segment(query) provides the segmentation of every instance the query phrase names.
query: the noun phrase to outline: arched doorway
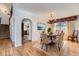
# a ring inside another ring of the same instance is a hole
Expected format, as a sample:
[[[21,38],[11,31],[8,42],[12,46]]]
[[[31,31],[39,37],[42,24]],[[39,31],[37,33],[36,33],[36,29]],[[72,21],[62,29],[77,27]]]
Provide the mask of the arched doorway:
[[[27,42],[31,42],[32,40],[32,21],[30,19],[24,18],[22,21],[22,29],[21,27],[22,31],[22,44]]]

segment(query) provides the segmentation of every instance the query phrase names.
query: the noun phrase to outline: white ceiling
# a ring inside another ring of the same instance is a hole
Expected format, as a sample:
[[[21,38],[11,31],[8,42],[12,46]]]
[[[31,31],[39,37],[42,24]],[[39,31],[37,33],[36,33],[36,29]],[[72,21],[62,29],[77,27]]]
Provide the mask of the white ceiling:
[[[79,3],[17,3],[18,7],[23,10],[26,11],[27,11],[37,14],[44,14],[50,12],[54,12],[58,18],[62,16],[66,16],[75,15],[79,15]],[[1,3],[0,6],[6,6],[5,7],[9,12],[10,11],[11,5],[11,3]],[[4,7],[2,7],[3,9]],[[0,8],[1,8],[1,7],[0,7]]]
[[[65,3],[20,3],[19,6],[21,8],[28,11],[36,13],[41,13],[52,12],[50,11],[55,12],[66,12],[67,14],[68,11],[72,12],[76,11],[75,12],[79,11],[79,4],[75,3],[77,4],[73,3],[69,3],[71,4]]]

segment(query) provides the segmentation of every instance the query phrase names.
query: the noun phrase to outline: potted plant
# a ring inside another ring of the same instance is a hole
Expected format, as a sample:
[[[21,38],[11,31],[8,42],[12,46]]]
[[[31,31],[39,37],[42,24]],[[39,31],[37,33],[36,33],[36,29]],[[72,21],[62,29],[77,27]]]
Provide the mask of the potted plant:
[[[50,34],[52,31],[52,29],[50,28],[48,28],[47,32]]]

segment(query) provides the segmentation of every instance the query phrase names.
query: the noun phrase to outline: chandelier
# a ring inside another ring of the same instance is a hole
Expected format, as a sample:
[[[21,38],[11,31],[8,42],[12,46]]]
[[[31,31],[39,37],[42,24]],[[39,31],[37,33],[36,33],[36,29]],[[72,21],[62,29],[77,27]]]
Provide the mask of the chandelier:
[[[55,14],[54,13],[50,13],[49,17],[48,18],[48,24],[50,24],[54,23],[56,19],[55,18]]]
[[[66,17],[61,18],[57,19],[55,18],[55,14],[54,13],[50,13],[49,17],[48,18],[48,24],[51,24],[59,22],[67,22],[65,21],[69,22],[67,21],[73,21],[77,20],[77,16],[79,15],[77,15]]]

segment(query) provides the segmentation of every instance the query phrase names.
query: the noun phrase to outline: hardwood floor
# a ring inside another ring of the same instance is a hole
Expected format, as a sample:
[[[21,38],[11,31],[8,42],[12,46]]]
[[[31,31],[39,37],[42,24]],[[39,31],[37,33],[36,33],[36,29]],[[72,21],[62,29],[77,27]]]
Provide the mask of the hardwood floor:
[[[56,47],[52,47],[51,49],[49,48],[47,52],[49,54],[47,55],[54,56],[79,56],[79,43],[74,42],[70,41],[68,41],[64,40],[64,43],[62,49],[61,48],[59,52],[59,49]],[[36,42],[35,47],[37,47],[41,49],[41,46],[39,42]],[[45,51],[44,48],[43,50]]]
[[[46,55],[53,56],[79,56],[79,43],[68,41],[64,41],[64,43],[63,47],[60,51],[55,47],[50,48],[52,49],[48,49],[47,53],[44,49],[41,49],[40,41],[30,42],[26,42],[28,43],[23,44],[23,46],[16,48],[13,47],[11,41],[8,39],[3,39],[1,40],[0,41],[0,56],[48,56]]]
[[[40,49],[33,47],[32,48],[32,44],[35,44],[30,42],[28,43],[22,45],[24,46],[16,48],[12,47],[12,44],[10,40],[8,39],[3,39],[1,40],[0,41],[0,56],[37,56],[35,55],[40,56],[46,56],[47,54],[47,53]]]

